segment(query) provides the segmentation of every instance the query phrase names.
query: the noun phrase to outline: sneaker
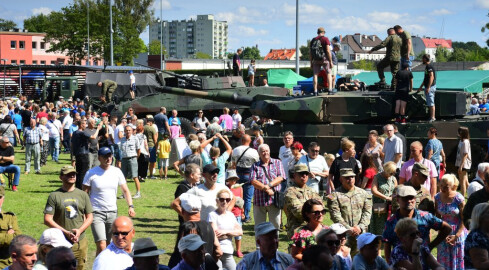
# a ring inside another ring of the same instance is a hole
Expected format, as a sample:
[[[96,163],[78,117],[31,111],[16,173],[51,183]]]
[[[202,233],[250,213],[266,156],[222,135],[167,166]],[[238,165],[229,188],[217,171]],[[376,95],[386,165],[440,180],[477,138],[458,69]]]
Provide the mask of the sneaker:
[[[18,190],[17,186],[15,185],[12,186],[12,191],[17,192]]]
[[[429,123],[431,123],[437,120],[435,119],[437,118],[431,118],[429,121]]]
[[[133,199],[136,199],[141,198],[140,192],[137,192],[133,197]]]
[[[242,221],[243,223],[247,223],[251,221],[251,217],[250,217],[248,218],[247,218]]]
[[[406,118],[402,118],[401,123],[401,125],[406,125]]]
[[[157,179],[157,177],[153,175],[149,177],[147,178],[149,179]]]
[[[124,199],[125,197],[123,193],[122,195],[118,196],[117,199]]]
[[[138,180],[142,183],[146,182],[145,181],[145,179],[143,178],[141,178]]]
[[[36,171],[35,174],[39,174],[40,176],[41,172],[42,171]]]
[[[237,257],[239,258],[243,258],[244,256],[242,252],[241,251],[237,251],[236,254]]]

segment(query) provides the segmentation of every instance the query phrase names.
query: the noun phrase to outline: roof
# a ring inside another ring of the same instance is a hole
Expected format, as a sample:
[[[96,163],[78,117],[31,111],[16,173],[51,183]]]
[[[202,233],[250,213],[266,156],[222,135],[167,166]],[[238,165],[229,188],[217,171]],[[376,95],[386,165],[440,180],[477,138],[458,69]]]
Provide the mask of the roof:
[[[265,56],[264,60],[289,60],[295,55],[296,51],[296,49],[271,49],[269,53]]]
[[[428,38],[421,38],[426,48],[436,48],[440,46],[446,48],[452,48],[452,42],[453,41],[444,39]]]
[[[366,35],[360,35],[361,37],[361,43],[360,43],[355,39],[354,35],[347,35],[342,39],[341,44],[346,44],[356,53],[368,53],[368,50],[363,50],[363,47],[374,47],[380,44],[382,41],[378,36],[374,35],[370,36]],[[375,54],[385,54],[385,52],[383,51],[376,51]],[[372,39],[375,38],[375,40]]]
[[[469,61],[467,62],[433,62],[431,63],[437,72],[438,71],[446,71],[465,70],[473,70],[486,63],[489,63],[486,61]],[[421,64],[414,67],[412,70],[413,72],[416,71],[424,71],[425,67],[425,66]]]
[[[471,93],[481,93],[483,87],[487,87],[489,84],[489,71],[485,70],[458,70],[456,71],[440,71],[436,72],[436,82],[437,90],[460,91]],[[377,72],[363,72],[353,77],[353,79],[358,79],[364,82],[368,85],[372,85],[379,80]],[[413,72],[413,86],[420,86],[424,76],[424,72]],[[389,73],[386,73],[386,81],[390,82],[393,76]]]

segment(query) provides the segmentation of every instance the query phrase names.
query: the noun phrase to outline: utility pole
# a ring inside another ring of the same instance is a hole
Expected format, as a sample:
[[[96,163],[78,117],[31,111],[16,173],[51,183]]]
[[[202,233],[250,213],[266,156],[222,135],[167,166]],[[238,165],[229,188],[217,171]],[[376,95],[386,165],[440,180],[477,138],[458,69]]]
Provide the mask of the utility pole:
[[[89,20],[89,1],[91,0],[87,0],[87,63],[86,63],[89,67],[90,63],[90,43]]]
[[[113,32],[112,15],[112,0],[110,0],[110,34],[110,62],[111,66],[114,66],[113,47]]]
[[[296,0],[296,72],[298,75],[300,71],[299,66],[299,0]]]

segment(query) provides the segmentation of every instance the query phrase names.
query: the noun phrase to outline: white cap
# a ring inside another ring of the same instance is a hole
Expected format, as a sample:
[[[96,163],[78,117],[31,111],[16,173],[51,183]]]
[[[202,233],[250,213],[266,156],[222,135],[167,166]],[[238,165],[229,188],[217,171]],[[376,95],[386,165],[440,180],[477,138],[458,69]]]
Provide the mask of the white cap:
[[[44,230],[40,238],[39,243],[40,244],[50,245],[54,247],[58,247],[62,246],[70,248],[73,247],[71,243],[67,241],[63,233],[60,229],[56,228],[51,228]]]
[[[349,232],[351,230],[348,230],[343,224],[337,223],[335,223],[330,226],[330,227],[335,233],[335,234],[339,235],[345,233],[345,232]]]
[[[196,196],[192,194],[184,193],[180,195],[181,207],[187,212],[193,214],[200,212],[202,207],[202,203],[200,199]]]
[[[178,248],[179,252],[181,252],[185,250],[194,251],[201,247],[203,245],[207,243],[203,241],[199,235],[195,234],[190,234],[181,238],[178,243]]]

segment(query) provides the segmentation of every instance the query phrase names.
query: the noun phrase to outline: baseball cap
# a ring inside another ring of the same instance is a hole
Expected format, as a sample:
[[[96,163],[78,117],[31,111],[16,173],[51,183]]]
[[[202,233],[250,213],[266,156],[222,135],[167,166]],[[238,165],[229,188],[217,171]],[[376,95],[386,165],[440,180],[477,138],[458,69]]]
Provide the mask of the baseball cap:
[[[62,167],[60,171],[60,174],[64,175],[75,172],[76,174],[76,170],[73,166],[69,165],[66,165]]]
[[[139,238],[141,239],[137,239],[134,243],[133,251],[129,255],[132,257],[146,257],[157,256],[166,252],[162,249],[158,249],[156,245],[151,238]]]
[[[277,231],[277,228],[274,227],[272,223],[268,222],[264,222],[257,225],[255,230],[256,236],[259,236],[267,234],[273,231]]]
[[[358,250],[371,243],[375,240],[383,238],[379,235],[377,235],[370,233],[362,233],[357,239],[357,246]]]
[[[182,194],[181,194],[179,198],[181,202],[181,206],[187,213],[194,214],[200,212],[200,211],[202,207],[202,203],[200,199],[196,196],[192,194],[184,193]]]
[[[98,150],[98,155],[100,156],[104,156],[110,154],[112,154],[112,150],[111,152],[110,148],[106,147],[103,147]]]
[[[340,41],[339,36],[335,36],[335,38],[334,36],[332,40],[335,41]]]
[[[356,176],[356,174],[354,173],[352,168],[343,168],[341,169],[340,170],[340,175],[341,177],[345,177]]]
[[[413,165],[412,170],[413,171],[417,171],[424,175],[428,177],[429,175],[429,170],[424,164],[417,162]]]
[[[201,247],[203,245],[207,243],[203,241],[199,235],[195,234],[190,234],[181,238],[178,243],[178,248],[179,252],[181,252],[185,250],[194,251]]]
[[[295,170],[293,171],[297,173],[304,172],[309,172],[309,170],[307,166],[308,165],[302,164],[298,164],[296,165],[295,165],[293,170]]]
[[[101,115],[102,117],[109,116],[107,112],[103,112]]]
[[[331,229],[338,235],[343,234],[346,232],[348,232],[352,230],[348,230],[343,224],[337,223],[335,223],[331,225],[330,228]]]
[[[66,240],[61,230],[57,228],[50,228],[45,230],[44,231],[39,240],[39,244],[50,245],[56,248],[56,247],[60,247],[62,246],[70,248],[72,247],[72,244]]]
[[[211,163],[212,164],[207,164],[203,169],[203,173],[215,173],[215,172],[219,173],[220,169],[216,167],[216,166]]]
[[[397,189],[397,196],[402,197],[412,196],[416,196],[417,194],[416,190],[411,186],[401,185],[399,185]]]

